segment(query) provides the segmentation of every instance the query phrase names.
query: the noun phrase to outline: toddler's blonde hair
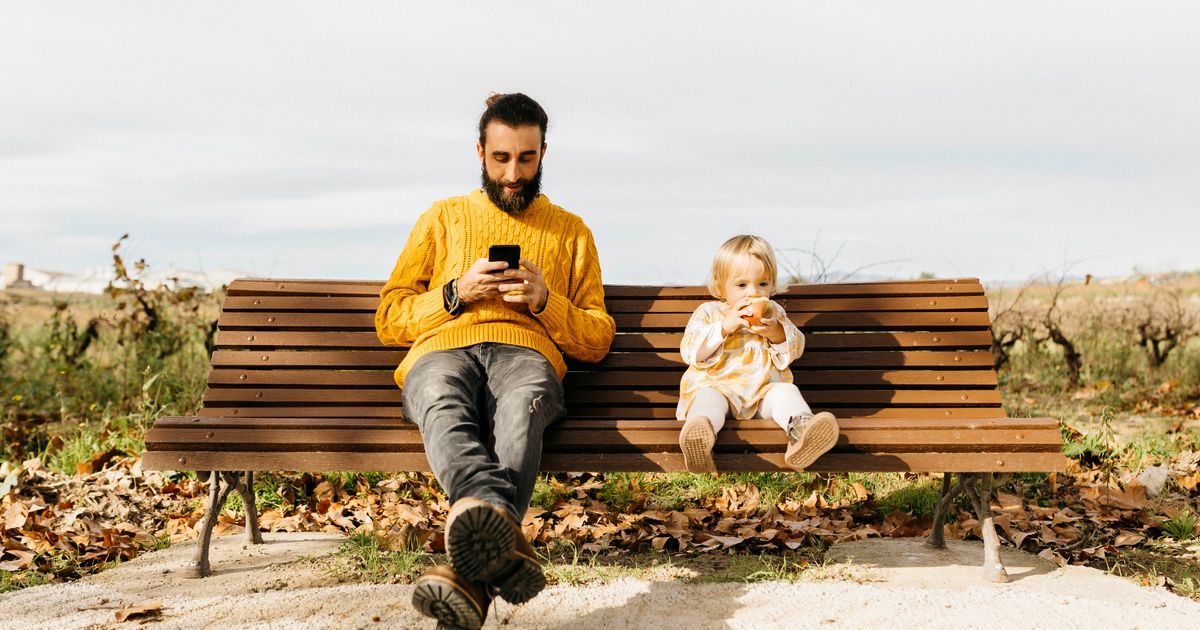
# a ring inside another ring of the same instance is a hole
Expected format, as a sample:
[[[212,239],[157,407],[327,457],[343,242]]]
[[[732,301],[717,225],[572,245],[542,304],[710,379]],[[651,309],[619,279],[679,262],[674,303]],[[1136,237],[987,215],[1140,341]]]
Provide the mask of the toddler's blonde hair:
[[[777,277],[777,267],[773,249],[767,241],[761,237],[753,235],[738,235],[727,240],[719,249],[714,259],[708,286],[710,294],[723,301],[725,297],[721,291],[721,287],[738,264],[749,258],[757,259],[763,266],[764,272],[771,282],[769,293],[773,295],[776,291]]]

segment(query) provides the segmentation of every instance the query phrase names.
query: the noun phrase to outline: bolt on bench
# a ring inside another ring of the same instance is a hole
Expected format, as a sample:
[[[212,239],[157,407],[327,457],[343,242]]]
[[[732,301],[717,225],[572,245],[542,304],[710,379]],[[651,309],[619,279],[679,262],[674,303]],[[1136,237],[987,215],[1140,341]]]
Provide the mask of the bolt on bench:
[[[1057,420],[1046,418],[1008,418],[1002,409],[992,357],[987,299],[978,279],[955,279],[794,286],[774,297],[806,335],[806,353],[792,365],[795,381],[814,409],[834,412],[842,429],[838,445],[808,469],[817,472],[946,472],[929,545],[944,547],[942,520],[951,501],[961,493],[969,498],[983,529],[985,578],[998,582],[1006,579],[989,507],[991,472],[1062,472],[1066,464]],[[196,416],[158,418],[148,433],[143,463],[146,469],[212,471],[209,499],[192,569],[197,576],[209,575],[208,547],[218,514],[232,490],[243,497],[249,542],[260,543],[253,489],[253,471],[429,471],[418,430],[402,417],[401,394],[391,376],[405,349],[381,346],[373,327],[382,282],[360,281],[239,279],[230,285],[222,310],[203,407]],[[618,330],[609,355],[599,364],[570,363],[564,383],[568,415],[546,431],[542,469],[550,471],[685,471],[674,416],[683,364],[678,352],[683,329],[696,306],[710,298],[703,287],[605,286],[606,304]],[[781,464],[787,438],[772,421],[730,421],[719,434],[713,457],[720,471],[790,471]]]

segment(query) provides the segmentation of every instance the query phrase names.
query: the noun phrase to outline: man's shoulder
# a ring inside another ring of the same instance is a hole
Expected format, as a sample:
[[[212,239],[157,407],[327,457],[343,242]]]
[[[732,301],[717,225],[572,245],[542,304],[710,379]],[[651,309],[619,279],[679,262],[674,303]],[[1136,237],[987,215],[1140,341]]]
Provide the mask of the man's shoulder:
[[[448,197],[434,201],[429,211],[441,211],[464,208],[469,205],[470,192],[466,194]]]
[[[561,225],[565,227],[564,232],[585,233],[590,234],[590,231],[582,217],[571,212],[552,202],[543,193],[543,198],[546,202],[547,212],[550,212],[551,225]]]

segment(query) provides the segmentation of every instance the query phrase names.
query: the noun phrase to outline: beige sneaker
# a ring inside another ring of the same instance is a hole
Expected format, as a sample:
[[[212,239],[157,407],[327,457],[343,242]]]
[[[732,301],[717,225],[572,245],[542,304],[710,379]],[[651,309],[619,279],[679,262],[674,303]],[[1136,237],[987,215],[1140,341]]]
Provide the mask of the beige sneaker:
[[[789,441],[784,460],[786,466],[799,471],[804,470],[837,444],[839,429],[835,416],[827,411],[818,414],[798,416],[791,419],[787,433]]]
[[[680,432],[679,441],[680,447],[683,454],[686,469],[691,473],[716,472],[715,464],[712,455],[712,450],[715,443],[716,437],[709,419],[704,417],[695,417],[686,421]]]

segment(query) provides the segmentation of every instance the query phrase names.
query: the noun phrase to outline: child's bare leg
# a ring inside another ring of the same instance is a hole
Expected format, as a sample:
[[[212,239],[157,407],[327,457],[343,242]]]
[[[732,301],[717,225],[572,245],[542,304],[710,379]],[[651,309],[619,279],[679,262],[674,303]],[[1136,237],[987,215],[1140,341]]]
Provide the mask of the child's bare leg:
[[[823,412],[814,415],[795,385],[786,383],[773,386],[765,396],[760,409],[760,414],[765,418],[771,418],[788,433],[788,446],[785,452],[784,461],[787,466],[797,470],[803,470],[836,445],[839,431],[836,419],[831,413]]]
[[[681,430],[679,441],[686,468],[690,472],[715,472],[715,464],[712,455],[712,451],[716,438],[716,434],[723,426],[729,407],[727,400],[717,390],[710,388],[702,388],[696,394],[688,411],[686,422]]]

